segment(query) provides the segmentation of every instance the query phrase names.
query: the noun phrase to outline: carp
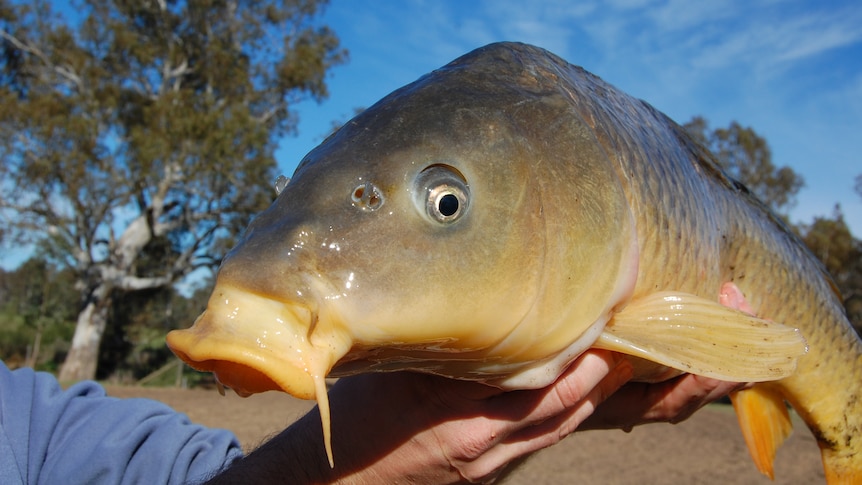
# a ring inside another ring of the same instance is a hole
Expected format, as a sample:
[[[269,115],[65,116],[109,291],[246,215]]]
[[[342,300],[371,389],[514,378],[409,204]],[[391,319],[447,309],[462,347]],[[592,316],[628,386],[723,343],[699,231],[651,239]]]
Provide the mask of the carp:
[[[732,397],[756,466],[771,477],[774,452],[791,428],[785,403],[792,405],[817,437],[829,483],[862,483],[862,344],[846,317],[837,290],[819,262],[790,231],[740,184],[723,173],[709,153],[664,114],[543,49],[518,43],[496,43],[476,50],[392,93],[350,121],[305,156],[272,205],[253,220],[240,242],[223,260],[208,307],[191,328],[170,332],[167,345],[183,360],[243,395],[275,389],[319,403],[327,444],[329,432],[325,378],[374,371],[410,370],[484,382],[505,389],[539,388],[550,384],[577,356],[592,346],[631,355],[638,380],[656,382],[687,372],[733,381],[758,383]],[[726,283],[736,284],[760,319],[719,305],[718,292]]]

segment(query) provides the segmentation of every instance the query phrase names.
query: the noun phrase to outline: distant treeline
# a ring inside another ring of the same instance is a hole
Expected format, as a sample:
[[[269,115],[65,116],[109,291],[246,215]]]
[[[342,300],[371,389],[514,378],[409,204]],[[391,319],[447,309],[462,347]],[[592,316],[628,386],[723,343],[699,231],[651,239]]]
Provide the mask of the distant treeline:
[[[10,367],[30,366],[40,370],[56,372],[63,363],[73,335],[78,314],[82,306],[81,293],[75,286],[75,277],[70,269],[60,269],[42,259],[32,258],[13,271],[0,270],[0,357]],[[206,281],[191,296],[184,296],[172,287],[166,287],[116,295],[112,298],[107,331],[100,346],[97,378],[125,383],[135,382],[159,369],[174,358],[165,345],[165,335],[169,330],[188,327],[205,307],[211,285]]]

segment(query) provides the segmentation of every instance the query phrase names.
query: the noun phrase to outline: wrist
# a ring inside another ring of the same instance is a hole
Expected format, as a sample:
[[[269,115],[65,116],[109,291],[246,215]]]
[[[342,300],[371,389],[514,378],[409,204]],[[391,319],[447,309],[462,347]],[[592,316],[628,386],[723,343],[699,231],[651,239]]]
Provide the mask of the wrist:
[[[206,485],[227,485],[251,483],[287,483],[300,484],[334,482],[323,448],[322,433],[313,431],[311,419],[312,415],[316,418],[317,413],[310,413],[244,457],[236,460],[214,477],[207,481]],[[317,425],[319,429],[319,419],[318,417]]]

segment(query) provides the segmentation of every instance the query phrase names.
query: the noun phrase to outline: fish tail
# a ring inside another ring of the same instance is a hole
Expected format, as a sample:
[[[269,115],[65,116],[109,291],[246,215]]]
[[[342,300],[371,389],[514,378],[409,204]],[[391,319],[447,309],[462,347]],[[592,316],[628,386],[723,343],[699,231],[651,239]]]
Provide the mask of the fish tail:
[[[787,407],[782,396],[776,392],[763,385],[756,385],[753,387],[732,393],[730,397],[738,418],[739,424],[750,454],[759,471],[770,478],[774,479],[773,463],[776,452],[793,430]]]

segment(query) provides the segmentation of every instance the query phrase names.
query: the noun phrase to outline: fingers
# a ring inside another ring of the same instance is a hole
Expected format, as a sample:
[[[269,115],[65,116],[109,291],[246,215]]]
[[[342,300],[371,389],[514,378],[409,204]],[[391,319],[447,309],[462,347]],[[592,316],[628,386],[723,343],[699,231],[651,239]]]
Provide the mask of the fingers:
[[[646,418],[654,421],[665,421],[675,424],[688,419],[694,412],[731,392],[744,387],[748,384],[727,382],[696,375],[684,375],[679,378],[679,382],[674,386],[669,394],[670,397],[662,401],[649,412]]]
[[[612,352],[595,350],[591,350],[586,352],[573,362],[553,384],[541,390],[507,392],[491,398],[488,404],[491,414],[510,415],[512,409],[529,410],[528,414],[512,425],[519,428],[525,425],[533,425],[581,404],[584,399],[597,392],[601,394],[602,401],[631,376],[631,366],[621,355]],[[625,365],[624,369],[616,369],[621,365]],[[614,389],[606,392],[605,387]],[[624,374],[625,369],[628,369],[628,375]],[[614,386],[619,381],[619,385]]]
[[[486,451],[473,460],[465,460],[455,465],[463,478],[473,481],[487,481],[497,476],[507,464],[519,458],[556,443],[572,432],[606,399],[631,378],[632,369],[627,360],[614,353],[602,351],[589,351],[576,360],[554,384],[542,390],[508,392],[489,399],[489,416],[495,416],[495,438]]]
[[[613,355],[614,367],[609,369],[608,373],[597,382],[584,382],[583,375],[579,376],[577,371],[568,371],[551,387],[553,396],[540,412],[548,413],[548,417],[537,421],[534,425],[516,430],[506,439],[505,443],[525,444],[525,449],[520,452],[531,452],[554,444],[573,432],[604,402],[623,386],[632,376],[632,366],[622,355]],[[535,418],[540,417],[536,412]]]
[[[628,430],[637,425],[655,422],[666,422],[677,423],[686,419],[703,406],[747,385],[726,382],[695,375],[685,374],[674,379],[656,384],[642,383],[629,383],[612,396],[581,425],[581,429],[612,429],[617,428]]]

